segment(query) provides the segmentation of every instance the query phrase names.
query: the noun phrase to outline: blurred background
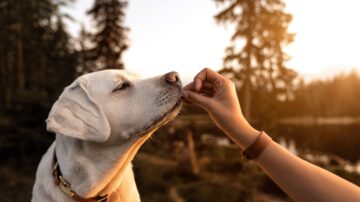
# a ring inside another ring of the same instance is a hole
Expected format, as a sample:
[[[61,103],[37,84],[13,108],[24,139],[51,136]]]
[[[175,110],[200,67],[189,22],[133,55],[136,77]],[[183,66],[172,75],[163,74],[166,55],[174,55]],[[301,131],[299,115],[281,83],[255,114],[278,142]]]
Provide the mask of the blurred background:
[[[273,139],[297,155],[343,177],[360,186],[360,78],[359,74],[360,66],[360,28],[356,25],[360,16],[358,10],[360,3],[350,0],[317,1],[303,0],[196,0],[159,0],[155,1],[137,0],[0,0],[0,182],[0,201],[30,201],[37,166],[42,156],[54,139],[54,135],[46,132],[45,120],[52,105],[65,87],[77,77],[86,73],[110,68],[125,69],[137,72],[147,77],[166,73],[174,70],[179,72],[184,84],[188,84],[203,67],[209,67],[232,79],[236,84],[241,105],[246,117],[257,129],[267,131]],[[239,149],[214,125],[203,110],[191,105],[184,105],[182,112],[176,119],[162,128],[145,143],[134,160],[136,179],[143,201],[227,201],[292,201],[252,162],[242,160]]]

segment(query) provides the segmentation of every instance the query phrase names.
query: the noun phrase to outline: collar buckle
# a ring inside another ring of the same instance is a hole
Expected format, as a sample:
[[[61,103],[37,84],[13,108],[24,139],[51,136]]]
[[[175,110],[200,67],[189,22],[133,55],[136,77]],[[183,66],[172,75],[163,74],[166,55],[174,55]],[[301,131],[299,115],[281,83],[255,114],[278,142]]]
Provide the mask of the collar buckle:
[[[59,176],[60,183],[59,186],[62,191],[66,194],[72,198],[74,198],[76,194],[71,188],[71,185],[62,177],[64,176]]]

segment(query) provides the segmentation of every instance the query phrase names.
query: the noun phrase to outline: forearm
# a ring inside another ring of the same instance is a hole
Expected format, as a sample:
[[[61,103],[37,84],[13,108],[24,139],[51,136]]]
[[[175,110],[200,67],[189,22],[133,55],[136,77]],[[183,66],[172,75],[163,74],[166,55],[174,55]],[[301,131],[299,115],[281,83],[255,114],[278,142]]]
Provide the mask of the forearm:
[[[294,155],[273,141],[260,155],[255,161],[268,175],[272,179],[292,198],[296,201],[315,201],[319,202],[324,201],[325,202],[334,201],[360,201],[360,188],[353,184],[321,168],[307,162]]]
[[[223,119],[223,123],[219,124],[219,126],[222,130],[229,137],[243,150],[244,150],[255,141],[256,137],[260,134],[260,132],[252,127],[246,120],[244,117],[230,117],[228,118],[223,116],[222,119]]]
[[[275,142],[271,142],[254,161],[262,168],[265,173],[294,200],[299,201],[315,201],[319,202],[324,201],[360,201],[360,188],[353,184],[323,169],[301,159],[288,151]],[[243,150],[244,150],[253,143],[260,132],[251,127],[245,120],[239,120],[232,126],[223,131]]]

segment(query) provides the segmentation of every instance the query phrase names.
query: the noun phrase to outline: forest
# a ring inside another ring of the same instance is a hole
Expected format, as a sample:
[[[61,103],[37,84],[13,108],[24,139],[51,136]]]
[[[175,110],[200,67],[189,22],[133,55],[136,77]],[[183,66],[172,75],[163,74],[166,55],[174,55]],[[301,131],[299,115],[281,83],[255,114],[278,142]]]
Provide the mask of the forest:
[[[46,131],[45,121],[52,105],[65,87],[80,75],[105,69],[126,69],[126,64],[122,59],[122,55],[131,45],[128,39],[131,35],[131,25],[125,27],[126,13],[130,0],[93,0],[93,6],[87,13],[96,25],[95,31],[81,30],[78,40],[68,33],[65,19],[73,19],[67,14],[61,12],[61,8],[73,4],[75,0],[0,0],[0,165],[1,192],[10,194],[0,196],[0,201],[29,201],[36,168],[41,156],[54,139],[54,135]],[[214,0],[214,3],[222,5],[224,9],[214,14],[214,20],[220,24],[234,24],[236,28],[232,41],[245,40],[245,46],[238,48],[233,43],[225,50],[224,66],[219,72],[233,80],[237,87],[239,98],[246,117],[260,127],[279,133],[285,129],[280,122],[287,119],[316,118],[339,118],[346,117],[360,121],[360,74],[355,70],[322,80],[304,81],[301,75],[286,65],[289,57],[282,48],[296,39],[296,34],[287,31],[292,19],[291,13],[285,13],[285,4],[281,1],[268,1],[264,4],[259,0],[246,0],[239,3],[229,0]],[[268,178],[251,164],[242,162],[237,156],[240,151],[231,147],[221,148],[214,145],[208,146],[201,138],[203,134],[214,134],[215,139],[223,136],[210,122],[206,127],[197,126],[197,119],[188,117],[203,116],[204,111],[186,104],[178,120],[158,132],[153,142],[146,143],[135,163],[135,170],[139,175],[139,188],[146,201],[173,201],[174,190],[186,201],[239,201],[239,197],[252,201],[263,201],[255,198],[254,192],[263,193],[263,197],[273,198],[285,201],[290,200]],[[175,142],[180,152],[191,153],[195,151],[201,172],[185,159],[180,158],[178,153],[173,156],[170,148]],[[360,174],[345,171],[337,167],[330,167],[343,176],[360,185]],[[345,154],[324,150],[320,152],[337,156],[356,163],[356,158],[347,159]],[[184,119],[191,123],[186,130],[176,125]],[[229,198],[220,195],[216,192],[220,185]],[[178,162],[186,161],[190,168],[179,168]],[[359,126],[354,126],[349,133],[359,133]],[[231,184],[231,176],[239,180],[239,184]],[[169,179],[173,181],[174,187],[168,187]],[[305,144],[302,150],[307,152],[309,144]],[[25,190],[23,195],[12,190]],[[294,136],[285,139],[300,139],[302,137]],[[217,162],[218,166],[210,165],[209,161]],[[198,195],[192,193],[191,189],[198,190]],[[161,178],[152,177],[152,171]],[[168,165],[160,169],[161,162]],[[289,130],[295,130],[296,126],[291,126]],[[235,12],[239,7],[243,12]],[[341,134],[348,130],[339,130]],[[238,174],[237,169],[245,174]],[[163,133],[171,133],[170,137]],[[243,186],[249,182],[249,187]],[[152,162],[154,166],[147,165]]]
[[[99,10],[107,8],[94,8],[88,12],[101,28],[106,23],[106,28],[94,34],[82,29],[80,35],[80,41],[73,38],[68,32],[64,23],[64,18],[72,18],[66,14],[60,13],[59,8],[71,4],[71,0],[52,1],[40,0],[35,2],[23,1],[10,1],[2,0],[0,5],[1,13],[0,20],[2,27],[0,31],[1,49],[0,61],[1,67],[1,79],[0,88],[1,92],[0,107],[2,113],[10,115],[16,113],[21,113],[21,110],[36,108],[40,111],[47,111],[62,90],[66,86],[78,76],[88,72],[109,68],[125,68],[120,56],[128,48],[127,36],[129,32],[129,28],[105,20],[110,17],[101,15],[117,15],[119,19],[113,20],[121,22],[125,16],[126,2],[119,2],[118,11],[105,14]],[[315,80],[304,83],[303,78],[294,71],[283,66],[284,62],[264,68],[269,63],[270,59],[259,59],[259,64],[253,66],[247,78],[253,78],[250,86],[252,97],[258,97],[252,102],[252,106],[260,106],[256,102],[267,103],[260,108],[251,107],[251,113],[257,119],[262,119],[267,114],[271,114],[269,118],[308,116],[347,116],[356,117],[360,112],[360,108],[355,98],[360,96],[359,81],[359,75],[355,70],[350,73],[346,73],[324,80]],[[222,72],[238,83],[244,81],[244,68],[240,68],[242,63],[233,65],[237,52],[226,57]],[[244,90],[248,91],[246,85],[239,84],[239,97],[251,97],[245,95]],[[277,78],[266,75],[276,75],[282,70],[278,67],[285,69],[287,73]],[[261,55],[259,51],[252,51],[255,57],[266,57]],[[282,51],[272,47],[263,46],[259,49],[272,48],[276,51]],[[228,54],[232,46],[225,50]],[[261,65],[265,66],[262,69],[256,66]],[[277,85],[281,85],[281,88],[273,88]],[[219,14],[216,18],[220,21],[221,19]],[[265,89],[264,84],[271,87]],[[284,52],[282,58],[286,60]],[[114,4],[109,6],[114,8]],[[231,18],[226,20],[231,22]],[[282,84],[287,79],[286,83]]]

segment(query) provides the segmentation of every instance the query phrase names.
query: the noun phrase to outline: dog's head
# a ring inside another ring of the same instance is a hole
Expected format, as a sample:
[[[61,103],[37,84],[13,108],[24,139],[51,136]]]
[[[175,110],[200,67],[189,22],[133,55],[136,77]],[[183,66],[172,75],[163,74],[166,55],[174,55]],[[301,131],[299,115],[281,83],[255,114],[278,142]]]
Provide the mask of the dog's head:
[[[164,75],[147,79],[141,79],[136,75],[123,70],[105,70],[84,75],[80,77],[69,86],[65,88],[63,92],[53,106],[47,120],[47,129],[52,132],[84,140],[100,142],[111,141],[120,141],[135,137],[139,137],[155,130],[176,116],[180,109],[181,101],[181,82],[177,72],[171,72]]]

